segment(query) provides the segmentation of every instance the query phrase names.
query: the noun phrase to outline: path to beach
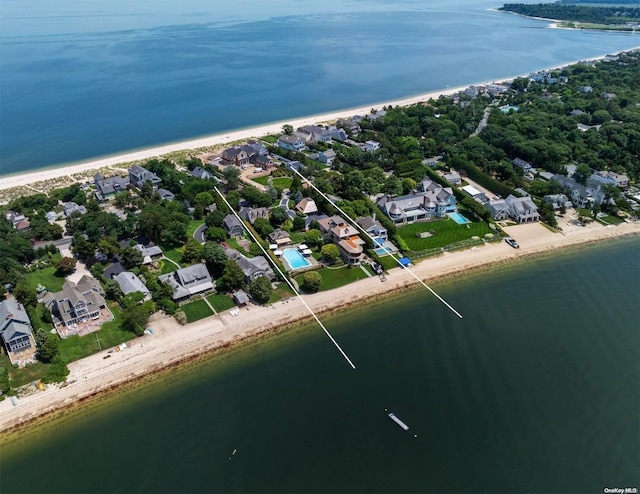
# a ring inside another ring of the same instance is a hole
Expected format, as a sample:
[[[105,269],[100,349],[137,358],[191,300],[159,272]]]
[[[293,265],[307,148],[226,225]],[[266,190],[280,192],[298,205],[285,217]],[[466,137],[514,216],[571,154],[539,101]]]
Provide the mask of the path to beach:
[[[228,312],[184,326],[178,325],[173,318],[156,314],[149,323],[155,333],[133,340],[128,348],[121,352],[102,352],[70,364],[68,383],[63,387],[49,386],[44,390],[18,400],[17,406],[13,406],[10,399],[0,402],[0,431],[37,417],[46,412],[72,404],[82,398],[192,356],[240,339],[305,318],[308,314],[298,299],[291,299],[264,307],[253,306],[241,310],[238,316],[232,317]],[[426,281],[457,273],[465,273],[482,266],[512,260],[519,257],[559,250],[564,247],[594,241],[601,241],[628,234],[640,234],[640,222],[606,227],[596,222],[583,227],[569,225],[567,219],[561,222],[565,234],[553,233],[538,223],[504,228],[522,245],[518,251],[503,242],[489,244],[473,249],[448,253],[436,258],[425,260],[413,268],[414,272]],[[385,284],[376,277],[368,278],[341,288],[304,297],[311,307],[319,312],[335,309],[382,295],[397,289],[415,285],[415,281],[405,269],[392,269]],[[346,362],[341,362],[345,367],[345,372],[352,372]],[[456,307],[464,315],[465,307]],[[336,351],[335,358],[341,360],[341,356]],[[425,297],[433,296],[425,291]]]

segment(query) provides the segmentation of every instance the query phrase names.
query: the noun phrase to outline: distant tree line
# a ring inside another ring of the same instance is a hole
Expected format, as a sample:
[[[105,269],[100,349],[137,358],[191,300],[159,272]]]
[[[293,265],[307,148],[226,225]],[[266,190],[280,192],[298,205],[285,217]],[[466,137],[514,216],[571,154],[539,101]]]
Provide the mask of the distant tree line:
[[[574,22],[579,22],[599,24],[622,24],[626,22],[632,22],[640,20],[640,8],[634,7],[596,7],[568,4],[549,3],[533,4],[523,4],[516,3],[512,4],[506,4],[498,10],[506,11],[533,17],[539,17],[549,19],[557,19]],[[626,3],[624,2],[614,2],[617,3]]]

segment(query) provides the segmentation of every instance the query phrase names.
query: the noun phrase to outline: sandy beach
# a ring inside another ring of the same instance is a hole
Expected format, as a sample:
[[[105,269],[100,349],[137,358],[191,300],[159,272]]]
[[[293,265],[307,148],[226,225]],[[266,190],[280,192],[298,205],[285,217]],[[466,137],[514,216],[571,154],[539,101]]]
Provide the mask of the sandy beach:
[[[281,133],[283,124],[291,124],[295,129],[302,126],[334,121],[340,118],[345,118],[358,114],[363,115],[368,113],[373,109],[381,109],[386,106],[406,106],[457,93],[472,85],[479,86],[510,81],[518,77],[526,77],[528,73],[499,78],[495,80],[472,83],[464,86],[445,88],[406,98],[369,105],[365,107],[352,108],[328,113],[287,120],[213,135],[125,153],[70,165],[61,165],[57,167],[36,170],[22,174],[4,176],[0,175],[0,191],[24,186],[34,192],[45,191],[49,188],[66,184],[56,184],[55,180],[111,167],[124,168],[126,164],[166,155],[173,152],[196,150],[254,138],[258,138],[271,134]],[[560,69],[581,62],[576,60],[561,65],[547,68],[546,70]],[[582,61],[595,61],[605,58],[605,54]],[[42,188],[37,185],[48,183],[48,187]],[[639,46],[625,51],[640,50]]]
[[[107,353],[107,350],[70,364],[70,374],[65,386],[51,385],[44,390],[19,399],[15,407],[8,398],[0,403],[0,430],[7,430],[28,422],[46,413],[61,409],[89,397],[186,359],[279,327],[309,318],[309,314],[298,299],[290,299],[270,306],[243,308],[238,316],[232,317],[228,312],[207,318],[182,327],[171,317],[155,313],[149,324],[154,328],[154,334],[132,340],[128,348],[121,352]],[[596,241],[605,242],[620,236],[640,234],[640,223],[624,223],[618,226],[605,226],[594,222],[582,228],[568,223],[570,218],[561,219],[562,233],[554,233],[538,223],[505,227],[506,232],[517,239],[521,247],[518,251],[503,242],[487,244],[476,248],[444,254],[439,257],[426,260],[411,268],[416,275],[427,282],[443,277],[468,273],[475,269]],[[336,289],[304,297],[309,306],[319,314],[361,303],[400,290],[418,285],[408,271],[396,268],[391,270],[385,283],[373,277]],[[335,357],[344,368],[344,372],[357,372],[358,361],[356,349],[344,348],[357,366],[353,371],[336,350]],[[464,307],[455,307],[460,311],[464,318]],[[425,289],[424,297],[433,297]]]

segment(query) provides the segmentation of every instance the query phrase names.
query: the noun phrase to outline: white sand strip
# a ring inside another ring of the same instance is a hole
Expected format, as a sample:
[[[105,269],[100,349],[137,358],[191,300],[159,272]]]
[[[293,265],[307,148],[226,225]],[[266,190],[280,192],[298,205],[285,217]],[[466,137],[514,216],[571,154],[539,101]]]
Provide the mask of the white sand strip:
[[[241,309],[238,317],[230,317],[227,313],[207,318],[185,326],[179,326],[173,318],[156,314],[149,324],[156,334],[134,339],[125,351],[108,354],[107,350],[70,364],[68,383],[65,387],[49,386],[44,390],[18,400],[18,404],[14,407],[9,399],[0,402],[0,431],[19,424],[49,411],[62,408],[99,391],[154,371],[185,358],[261,332],[307,317],[307,311],[299,301],[294,299],[263,307],[253,306],[249,309]],[[503,242],[490,244],[471,250],[459,251],[421,262],[413,271],[423,279],[430,280],[455,273],[468,273],[475,268],[539,253],[556,251],[568,246],[599,240],[603,241],[627,234],[640,235],[640,222],[607,227],[594,223],[584,227],[571,226],[563,219],[564,234],[553,233],[538,223],[508,227],[506,231],[519,241],[521,248],[517,251]],[[415,282],[405,270],[397,268],[390,272],[384,284],[376,277],[368,278],[341,288],[304,297],[311,308],[318,313],[380,296],[402,287],[415,286]],[[336,353],[336,361],[330,365],[345,366],[344,373],[351,371]],[[358,357],[357,348],[346,348],[356,361]],[[313,331],[321,330],[314,326]]]

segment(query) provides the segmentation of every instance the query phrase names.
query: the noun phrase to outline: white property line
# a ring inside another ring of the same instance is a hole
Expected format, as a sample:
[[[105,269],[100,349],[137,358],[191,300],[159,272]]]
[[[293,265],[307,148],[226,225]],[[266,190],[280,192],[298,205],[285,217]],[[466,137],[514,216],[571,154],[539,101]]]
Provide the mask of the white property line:
[[[356,367],[347,355],[333,337],[324,325],[318,318],[314,312],[309,306],[291,282],[284,274],[279,267],[269,255],[254,234],[249,230],[240,217],[237,212],[233,209],[224,196],[216,187],[213,188],[222,199],[230,210],[240,222],[243,227],[249,234],[278,272],[283,279],[293,291],[311,315],[336,347],[352,368],[354,371]]]
[[[291,168],[297,175],[316,191],[319,193],[349,220],[351,224],[370,238],[375,246],[376,242],[372,236],[354,220],[347,215],[342,209],[330,200],[326,194],[321,191],[312,183],[298,171],[293,168]],[[456,315],[460,318],[462,318],[461,314],[440,296],[421,279],[411,270],[406,266],[404,266],[396,256],[387,249],[389,255],[397,262],[399,266],[405,269],[423,286],[428,290],[441,302]]]

